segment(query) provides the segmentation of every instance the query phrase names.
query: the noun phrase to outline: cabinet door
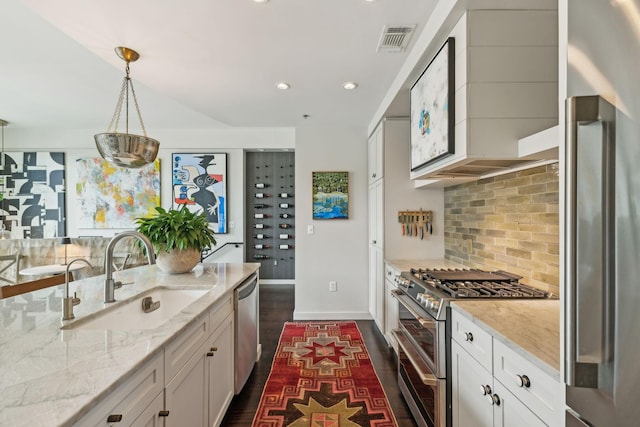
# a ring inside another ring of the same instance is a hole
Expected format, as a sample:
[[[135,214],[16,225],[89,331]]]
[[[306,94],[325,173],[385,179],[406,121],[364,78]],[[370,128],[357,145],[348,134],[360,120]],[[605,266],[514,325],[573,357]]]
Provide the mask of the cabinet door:
[[[369,204],[368,208],[369,226],[369,244],[383,249],[383,231],[384,217],[383,194],[383,181],[379,181],[369,188]]]
[[[514,426],[521,427],[546,427],[546,424],[543,422],[528,408],[509,391],[497,380],[495,380],[493,393],[498,397],[500,401],[494,405],[494,417],[495,427],[510,427]]]
[[[208,406],[208,426],[219,426],[232,399],[234,394],[234,333],[233,315],[229,315],[214,332],[210,341],[211,345],[207,352],[208,362],[209,399]]]
[[[384,296],[385,304],[385,337],[389,345],[395,349],[397,355],[397,343],[393,337],[391,331],[398,328],[399,311],[398,302],[396,299],[391,296],[391,291],[396,288],[395,284],[386,275]]]
[[[451,344],[452,356],[452,427],[493,427],[493,404],[490,392],[485,389],[486,385],[492,389],[493,381],[492,375],[487,371],[472,357],[453,340]]]
[[[131,425],[131,427],[160,427],[164,426],[164,421],[165,417],[160,415],[164,408],[164,397],[163,393],[159,393],[153,401],[149,405],[140,416],[139,415]]]
[[[144,366],[139,369],[109,395],[99,403],[74,426],[101,426],[111,425],[109,418],[119,418],[121,425],[129,425],[138,418],[155,398],[159,393],[161,396],[164,383],[163,354],[160,353]]]
[[[383,125],[381,124],[376,129],[369,139],[368,144],[368,181],[370,185],[383,177]]]
[[[209,359],[206,355],[210,347],[209,339],[202,344],[191,358],[178,372],[165,388],[166,400],[166,408],[170,413],[165,422],[166,427],[180,427],[184,426],[203,427],[207,425],[208,419],[208,406],[209,392],[208,367]]]
[[[383,262],[383,255],[382,250],[373,246],[369,246],[369,310],[372,317],[380,331],[384,334],[384,291]]]

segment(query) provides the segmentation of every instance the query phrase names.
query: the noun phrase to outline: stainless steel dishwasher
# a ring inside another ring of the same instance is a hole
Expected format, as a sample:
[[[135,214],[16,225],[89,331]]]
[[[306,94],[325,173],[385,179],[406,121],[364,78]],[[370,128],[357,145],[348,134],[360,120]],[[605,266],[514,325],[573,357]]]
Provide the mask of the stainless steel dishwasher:
[[[235,289],[234,296],[235,322],[235,395],[241,391],[253,369],[257,359],[258,333],[258,284],[257,275],[254,274],[242,284]]]

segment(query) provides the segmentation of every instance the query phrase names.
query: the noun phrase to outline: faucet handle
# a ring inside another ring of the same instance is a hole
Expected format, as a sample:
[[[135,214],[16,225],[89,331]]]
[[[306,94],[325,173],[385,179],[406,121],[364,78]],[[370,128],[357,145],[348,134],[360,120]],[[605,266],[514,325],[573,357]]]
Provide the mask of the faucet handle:
[[[81,300],[81,299],[77,297],[77,293],[75,292],[74,291],[74,295],[72,299],[72,305],[74,306],[80,304]]]
[[[122,287],[123,285],[124,284],[120,281],[115,281],[114,284],[114,289],[118,289]]]

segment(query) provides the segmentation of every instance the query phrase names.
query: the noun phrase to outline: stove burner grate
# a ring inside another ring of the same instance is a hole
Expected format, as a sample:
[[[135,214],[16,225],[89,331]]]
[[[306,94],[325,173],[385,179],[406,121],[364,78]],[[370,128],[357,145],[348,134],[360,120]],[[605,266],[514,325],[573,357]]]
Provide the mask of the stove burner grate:
[[[456,282],[449,282],[439,283],[435,286],[442,290],[449,295],[455,298],[521,298],[548,298],[548,293],[538,289],[516,282],[463,281],[458,281]]]
[[[410,274],[418,281],[441,290],[451,297],[456,298],[549,298],[549,293],[518,282],[521,277],[504,271],[495,271],[491,272],[477,269],[411,269]]]

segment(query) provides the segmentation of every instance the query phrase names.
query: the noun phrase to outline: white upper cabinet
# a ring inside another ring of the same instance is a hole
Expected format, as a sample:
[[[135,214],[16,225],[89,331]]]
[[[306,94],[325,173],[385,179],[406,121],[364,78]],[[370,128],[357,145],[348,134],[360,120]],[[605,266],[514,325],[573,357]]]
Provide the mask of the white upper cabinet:
[[[537,153],[535,149],[527,150],[526,141],[519,145],[520,140],[558,124],[558,21],[556,10],[469,10],[462,15],[447,36],[455,38],[455,143],[454,153],[412,172],[411,180],[438,180],[454,178],[456,183],[523,164],[557,155],[545,149],[544,153]],[[432,43],[441,46],[445,38]]]

